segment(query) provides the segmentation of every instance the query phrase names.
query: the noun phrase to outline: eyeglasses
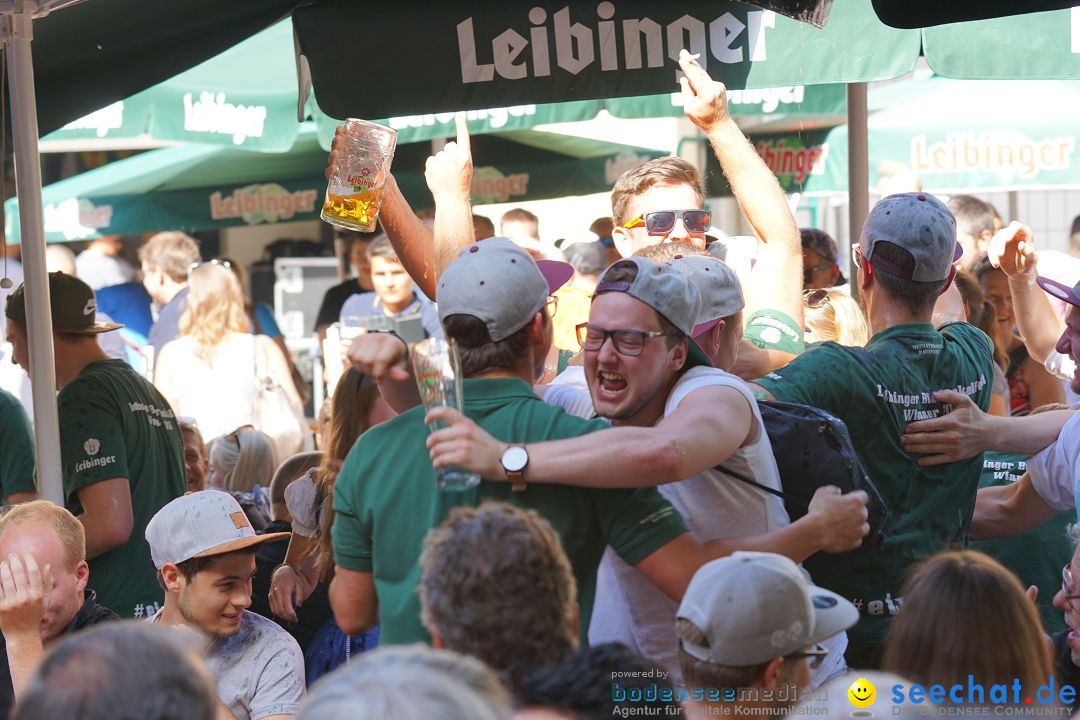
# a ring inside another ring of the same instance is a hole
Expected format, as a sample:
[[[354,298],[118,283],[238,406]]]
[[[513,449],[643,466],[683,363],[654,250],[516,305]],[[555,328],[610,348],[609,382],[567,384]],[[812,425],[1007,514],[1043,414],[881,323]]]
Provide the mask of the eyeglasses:
[[[810,669],[814,670],[820,667],[820,666],[829,652],[821,645],[814,645],[810,650],[802,651],[783,656],[787,660],[796,660],[804,658],[808,658],[808,664]]]
[[[232,440],[236,442],[237,447],[242,449],[240,441],[240,432],[248,430],[255,430],[254,426],[250,424],[246,424],[237,428],[233,431],[224,436],[228,440]]]
[[[811,309],[817,309],[829,303],[829,290],[820,288],[818,289],[809,289],[804,291],[803,296],[804,306]]]
[[[667,331],[652,331],[648,332],[629,329],[606,330],[592,326],[588,323],[582,323],[576,326],[577,339],[583,350],[590,351],[599,351],[610,336],[615,351],[625,356],[634,357],[641,355],[647,339],[669,335]]]
[[[217,265],[231,270],[231,265],[230,261],[216,258],[211,260],[194,262],[188,267],[188,274],[190,275],[194,270],[203,265]]]
[[[554,317],[557,311],[558,305],[558,296],[550,295],[545,302],[545,306],[547,310],[549,317]]]
[[[1070,567],[1067,564],[1062,571],[1062,583],[1061,592],[1071,612],[1080,612],[1072,604],[1072,600],[1080,600],[1080,594],[1070,594],[1070,587],[1073,585]]]
[[[852,267],[855,268],[860,267],[863,256],[859,245],[851,245],[851,255],[853,264]]]
[[[705,233],[711,225],[711,213],[707,210],[691,209],[693,210],[665,210],[645,213],[634,218],[621,226],[628,229],[644,226],[649,234],[656,235],[666,234],[672,230],[677,218],[681,218],[687,231],[693,233]]]
[[[815,266],[804,267],[803,274],[804,280],[804,284],[808,284],[812,282],[814,273],[823,271],[833,267],[836,263],[826,262]]]

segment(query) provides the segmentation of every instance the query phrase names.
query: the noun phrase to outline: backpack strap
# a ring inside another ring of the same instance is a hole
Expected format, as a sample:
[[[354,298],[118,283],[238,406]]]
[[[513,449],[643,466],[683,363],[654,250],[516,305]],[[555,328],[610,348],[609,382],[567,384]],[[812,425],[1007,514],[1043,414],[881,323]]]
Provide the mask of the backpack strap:
[[[793,503],[802,507],[810,507],[807,502],[795,496],[785,492],[779,491],[759,483],[733,470],[718,465],[713,468],[715,470],[768,493],[781,498],[787,502]]]

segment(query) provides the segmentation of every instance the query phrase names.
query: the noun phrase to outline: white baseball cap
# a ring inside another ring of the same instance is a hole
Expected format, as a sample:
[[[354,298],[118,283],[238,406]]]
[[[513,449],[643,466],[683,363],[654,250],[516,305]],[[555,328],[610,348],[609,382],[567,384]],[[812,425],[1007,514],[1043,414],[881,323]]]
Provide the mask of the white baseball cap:
[[[795,652],[846,630],[857,622],[859,613],[852,603],[833,592],[810,584],[799,567],[788,558],[777,554],[743,551],[706,563],[694,574],[677,612],[677,617],[686,619],[706,635],[707,645],[693,644],[680,636],[680,645],[685,652],[701,661],[732,667],[757,665]]]
[[[290,533],[271,533],[257,536],[246,515],[238,503],[229,493],[213,489],[182,495],[164,506],[150,519],[145,531],[145,537],[151,549],[151,556],[156,568],[160,569],[166,564],[178,564],[191,558],[212,556],[245,549],[266,542],[288,538]]]

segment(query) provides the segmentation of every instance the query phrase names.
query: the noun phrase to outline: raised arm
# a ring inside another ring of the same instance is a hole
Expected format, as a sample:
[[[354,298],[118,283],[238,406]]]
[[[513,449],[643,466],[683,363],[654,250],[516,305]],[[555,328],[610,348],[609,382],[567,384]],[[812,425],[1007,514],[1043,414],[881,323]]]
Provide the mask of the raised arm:
[[[993,236],[988,247],[988,256],[993,265],[1000,268],[1007,275],[1014,314],[1020,333],[1031,357],[1042,364],[1053,350],[1064,328],[1062,320],[1054,310],[1046,294],[1036,283],[1038,259],[1032,232],[1029,227],[1014,221]]]
[[[788,315],[801,327],[803,323],[802,278],[802,249],[799,231],[783,190],[774,175],[730,116],[724,83],[713,81],[692,55],[682,50],[679,61],[684,76],[681,81],[684,110],[688,118],[706,134],[741,210],[759,238],[763,241],[748,289],[746,311],[748,315],[761,309],[776,309]]]
[[[460,251],[475,241],[470,197],[472,177],[471,141],[463,114],[459,114],[455,117],[457,141],[447,143],[442,150],[428,159],[425,168],[425,178],[435,200],[435,225],[434,236],[435,258],[439,274],[455,259]]]
[[[407,346],[401,337],[388,333],[365,333],[354,339],[347,353],[348,359],[353,368],[358,372],[372,376],[378,384],[383,398],[395,412],[402,413],[410,408],[420,404],[420,397],[412,372],[411,364],[407,361]]]

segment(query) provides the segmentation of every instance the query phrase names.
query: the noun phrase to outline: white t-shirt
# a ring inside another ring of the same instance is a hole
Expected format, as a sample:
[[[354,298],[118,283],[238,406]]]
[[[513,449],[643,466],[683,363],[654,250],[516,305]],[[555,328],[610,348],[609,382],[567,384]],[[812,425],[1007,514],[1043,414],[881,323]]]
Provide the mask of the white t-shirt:
[[[1077,488],[1080,483],[1080,412],[1077,412],[1063,427],[1057,439],[1049,446],[1028,460],[1027,470],[1031,477],[1034,489],[1047,504],[1056,510],[1065,510],[1075,508]]]
[[[590,644],[620,642],[664,667],[671,673],[670,679],[677,684],[683,682],[678,668],[675,618],[678,605],[655,586],[648,578],[626,563],[608,547],[597,574],[597,585],[589,633]],[[709,470],[680,481],[659,486],[658,491],[680,511],[692,535],[700,542],[767,533],[788,525],[790,521],[781,499],[717,471]],[[695,367],[685,373],[674,386],[665,406],[665,417],[674,413],[683,400],[694,390],[714,386],[731,387],[742,394],[750,406],[760,432],[754,441],[738,449],[723,465],[765,486],[780,490],[780,478],[756,400],[744,381],[717,368]],[[564,384],[550,387],[544,397],[545,402],[558,405],[573,414],[584,417],[594,413],[590,397]],[[812,672],[811,689],[844,669],[843,654],[847,644],[846,634],[842,633],[822,643],[831,652],[820,667]]]
[[[277,715],[295,715],[305,694],[305,668],[303,655],[295,639],[274,622],[250,611],[244,611],[239,631],[234,636],[213,639],[203,658],[210,673],[215,681],[218,697],[237,720],[256,720]],[[157,623],[163,609],[149,621]]]

